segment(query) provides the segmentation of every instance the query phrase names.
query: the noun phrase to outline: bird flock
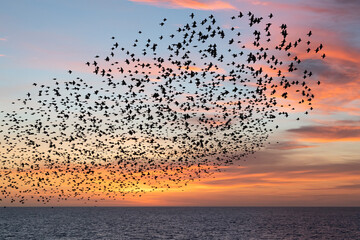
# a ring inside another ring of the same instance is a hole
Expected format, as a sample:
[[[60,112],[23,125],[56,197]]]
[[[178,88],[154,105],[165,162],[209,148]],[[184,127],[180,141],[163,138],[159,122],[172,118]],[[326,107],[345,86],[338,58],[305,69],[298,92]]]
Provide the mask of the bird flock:
[[[163,34],[151,40],[140,30],[136,40],[127,47],[120,46],[122,42],[112,37],[113,45],[106,56],[98,56],[84,64],[93,74],[89,80],[74,76],[76,70],[68,70],[69,80],[54,79],[48,84],[35,83],[24,97],[13,102],[15,110],[2,113],[0,133],[0,201],[24,204],[30,200],[46,204],[52,200],[62,201],[72,199],[82,200],[119,199],[134,195],[140,196],[146,192],[159,191],[186,186],[189,182],[206,177],[228,166],[239,162],[268,144],[268,139],[278,126],[276,120],[279,116],[287,118],[293,113],[299,115],[298,107],[306,114],[313,110],[314,88],[321,83],[311,80],[313,73],[302,65],[303,60],[315,54],[320,59],[325,58],[322,44],[314,44],[310,41],[312,32],[292,40],[286,24],[276,26],[271,23],[273,16],[259,17],[250,12],[244,13],[240,12],[229,20],[232,24],[224,26],[219,24],[213,15],[200,19],[191,13],[186,23],[176,28],[165,17],[157,27]]]

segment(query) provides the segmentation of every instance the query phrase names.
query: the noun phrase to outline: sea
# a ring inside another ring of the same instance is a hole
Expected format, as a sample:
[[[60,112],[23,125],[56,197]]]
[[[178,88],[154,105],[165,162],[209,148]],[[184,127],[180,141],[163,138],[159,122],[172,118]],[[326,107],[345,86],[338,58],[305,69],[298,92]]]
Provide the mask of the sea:
[[[349,239],[353,240],[360,239],[360,208],[310,207],[67,207],[11,208],[0,208],[0,239],[27,239],[130,239],[218,239],[222,240],[231,239],[336,239]]]

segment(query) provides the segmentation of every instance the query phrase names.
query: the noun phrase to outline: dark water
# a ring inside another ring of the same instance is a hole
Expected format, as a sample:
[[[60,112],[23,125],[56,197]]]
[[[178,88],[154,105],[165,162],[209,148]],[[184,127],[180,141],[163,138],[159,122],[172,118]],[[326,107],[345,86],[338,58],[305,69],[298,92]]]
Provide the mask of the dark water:
[[[4,208],[0,209],[0,239],[141,239],[282,239],[360,239],[360,208],[174,208],[152,208]]]

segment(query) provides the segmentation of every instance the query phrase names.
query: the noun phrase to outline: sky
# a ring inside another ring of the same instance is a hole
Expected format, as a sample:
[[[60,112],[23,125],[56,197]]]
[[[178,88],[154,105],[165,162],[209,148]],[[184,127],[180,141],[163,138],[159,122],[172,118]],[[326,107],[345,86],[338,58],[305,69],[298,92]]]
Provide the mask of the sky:
[[[23,97],[34,82],[47,83],[54,77],[66,77],[68,68],[86,77],[92,75],[83,63],[97,54],[105,54],[112,43],[111,37],[114,36],[125,45],[132,43],[139,30],[150,37],[158,36],[159,23],[165,17],[175,28],[184,22],[192,12],[199,17],[214,14],[226,28],[231,16],[241,11],[245,13],[250,11],[260,16],[274,15],[274,22],[279,25],[286,23],[291,32],[304,34],[312,29],[314,39],[323,43],[327,57],[325,62],[320,62],[311,56],[306,59],[322,84],[315,90],[314,111],[298,120],[280,119],[280,127],[270,139],[270,144],[253,155],[247,157],[239,165],[227,167],[222,172],[210,177],[195,181],[180,189],[170,189],[169,191],[148,193],[140,197],[129,197],[123,200],[98,202],[97,205],[114,206],[360,206],[360,30],[358,26],[360,22],[360,2],[356,0],[320,0],[316,1],[304,0],[225,0],[221,1],[209,0],[164,0],[96,1],[92,0],[64,1],[45,0],[23,1],[3,0],[0,15],[0,110],[8,111],[12,109],[11,103],[15,98]],[[87,204],[71,199],[54,205],[69,206]]]

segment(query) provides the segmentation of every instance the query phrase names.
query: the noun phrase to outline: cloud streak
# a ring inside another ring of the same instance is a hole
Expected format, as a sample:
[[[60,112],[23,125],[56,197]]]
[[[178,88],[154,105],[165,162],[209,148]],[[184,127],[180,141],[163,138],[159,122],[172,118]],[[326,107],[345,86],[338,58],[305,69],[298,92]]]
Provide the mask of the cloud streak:
[[[326,142],[349,141],[360,141],[360,126],[338,125],[340,126],[306,126],[295,129],[290,129],[287,131],[294,134],[298,137],[303,140],[313,142]]]
[[[209,1],[187,0],[166,0],[162,1],[158,0],[129,0],[133,2],[138,2],[152,5],[161,7],[172,8],[187,8],[201,10],[215,10],[232,9],[236,9],[234,6],[229,3],[222,1]]]
[[[310,145],[304,144],[294,141],[283,141],[285,142],[281,142],[275,145],[269,145],[268,149],[283,150],[290,150],[297,149],[312,148],[317,146],[315,145]]]

